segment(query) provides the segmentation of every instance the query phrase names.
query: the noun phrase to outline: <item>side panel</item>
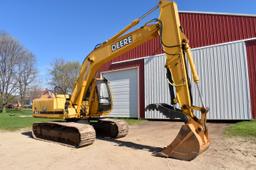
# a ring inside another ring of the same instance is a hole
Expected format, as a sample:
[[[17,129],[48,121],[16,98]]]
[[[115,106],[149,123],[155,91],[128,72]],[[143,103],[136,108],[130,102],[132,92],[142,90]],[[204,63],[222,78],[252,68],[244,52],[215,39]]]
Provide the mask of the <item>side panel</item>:
[[[251,108],[251,103],[247,68],[246,49],[244,43],[235,43],[232,44],[192,50],[196,66],[197,66],[198,73],[201,79],[199,84],[202,91],[204,101],[206,106],[210,108],[208,115],[208,119],[215,120],[245,120],[252,119]],[[164,56],[160,55],[159,57],[145,59],[145,106],[151,103],[162,103],[160,102],[170,103],[168,86],[166,80],[164,67],[165,63]],[[165,118],[162,114],[156,111],[145,111],[145,117],[149,119],[160,119]],[[194,85],[192,86],[193,102],[196,105],[200,105],[197,91]]]
[[[156,103],[170,103],[171,99],[170,98],[169,91],[168,82],[166,78],[166,70],[164,66],[165,66],[166,58],[164,54],[162,54],[156,57],[152,57],[144,59],[145,85],[145,109],[149,104]],[[145,118],[148,119],[166,119],[166,116],[161,113],[157,111],[149,111],[145,110]]]
[[[139,106],[138,101],[138,69],[134,68],[133,69],[123,70],[119,70],[110,72],[102,73],[102,76],[108,79],[113,101],[113,108],[109,116],[112,117],[127,117],[138,118],[138,110]]]
[[[205,100],[205,105],[209,107],[210,111],[208,115],[208,119],[223,120],[237,120],[241,119],[245,120],[252,119],[251,108],[250,94],[249,85],[246,51],[245,44],[242,42],[225,45],[222,45],[208,48],[200,49],[193,50],[194,58],[198,69],[199,67],[199,75],[201,79],[200,83],[200,87],[202,91],[204,102]],[[194,98],[195,104],[199,104],[198,93],[193,85],[192,92]]]
[[[256,41],[249,41],[247,42],[246,43],[247,52],[248,66],[248,71],[250,82],[250,87],[251,101],[253,117],[256,119]]]

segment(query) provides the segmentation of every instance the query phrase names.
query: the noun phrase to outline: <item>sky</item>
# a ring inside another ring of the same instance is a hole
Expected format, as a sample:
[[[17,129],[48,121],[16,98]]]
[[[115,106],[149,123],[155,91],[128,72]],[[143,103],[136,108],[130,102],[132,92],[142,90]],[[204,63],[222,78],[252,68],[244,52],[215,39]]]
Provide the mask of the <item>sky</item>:
[[[118,32],[127,25],[134,19],[142,15],[158,3],[158,0],[99,0],[95,1],[91,0],[0,0],[0,30],[8,33],[19,41],[22,45],[33,53],[36,57],[37,62],[38,76],[41,81],[41,85],[46,87],[49,77],[48,72],[51,65],[56,58],[63,58],[68,61],[75,60],[81,62],[94,47],[95,45],[104,41]],[[179,10],[192,11],[222,12],[233,13],[256,14],[256,0],[176,0]],[[158,12],[156,11],[144,21],[149,20],[158,16]]]

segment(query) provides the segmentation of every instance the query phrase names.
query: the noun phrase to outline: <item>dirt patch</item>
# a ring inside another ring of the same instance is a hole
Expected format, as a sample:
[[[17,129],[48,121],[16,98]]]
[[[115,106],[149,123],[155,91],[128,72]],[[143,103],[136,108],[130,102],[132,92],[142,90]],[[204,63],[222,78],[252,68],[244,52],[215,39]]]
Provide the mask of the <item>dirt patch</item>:
[[[32,115],[21,115],[17,117],[25,118],[28,117],[32,117]]]
[[[139,125],[130,127],[130,132],[127,137],[117,140],[100,138],[96,140],[94,144],[87,147],[76,149],[52,143],[35,140],[31,138],[31,133],[26,131],[12,132],[0,132],[0,169],[88,169],[102,169],[106,170],[111,169],[117,170],[124,169],[174,169],[232,169],[255,169],[256,165],[256,139],[228,138],[223,137],[223,130],[228,124],[216,124],[210,123],[208,124],[211,142],[210,148],[191,162],[156,157],[152,155],[163,147],[170,143],[174,139],[178,132],[182,123],[176,122],[150,122]]]

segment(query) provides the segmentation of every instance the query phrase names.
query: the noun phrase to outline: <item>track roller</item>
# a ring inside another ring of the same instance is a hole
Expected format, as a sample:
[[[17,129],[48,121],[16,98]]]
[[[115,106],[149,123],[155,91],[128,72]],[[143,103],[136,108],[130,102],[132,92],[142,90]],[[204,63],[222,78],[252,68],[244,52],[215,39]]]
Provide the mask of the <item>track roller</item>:
[[[96,135],[95,131],[93,127],[87,123],[81,122],[50,122],[46,123],[34,123],[32,129],[32,134],[35,139],[50,141],[56,142],[67,145],[75,147],[79,147],[86,146],[92,144],[95,140]]]
[[[96,122],[91,123],[96,131],[97,135],[107,137],[116,138],[120,138],[126,136],[128,133],[128,126],[127,122],[123,121],[124,120],[107,119],[101,119]]]

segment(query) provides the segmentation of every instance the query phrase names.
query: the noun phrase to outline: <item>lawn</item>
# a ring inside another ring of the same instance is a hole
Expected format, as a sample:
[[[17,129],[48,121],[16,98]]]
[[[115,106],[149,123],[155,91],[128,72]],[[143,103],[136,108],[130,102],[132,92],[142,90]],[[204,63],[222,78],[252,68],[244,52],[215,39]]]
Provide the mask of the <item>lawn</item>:
[[[28,109],[24,110],[7,110],[7,112],[5,113],[0,113],[0,129],[3,130],[8,130],[12,131],[17,130],[22,128],[26,128],[31,127],[33,123],[38,122],[45,122],[50,121],[50,119],[34,118],[32,116],[32,111]]]
[[[230,126],[225,129],[225,135],[228,136],[232,136],[249,137],[255,137],[256,139],[256,120],[252,120],[254,121],[245,121],[234,124]]]
[[[124,119],[126,118],[121,119],[124,120],[130,125],[139,125],[144,123],[145,121],[146,123],[146,120],[134,119],[130,119],[128,118]]]
[[[0,113],[0,130],[6,130],[13,131],[18,130],[24,128],[28,128],[32,127],[32,124],[36,122],[44,122],[53,121],[52,119],[38,118],[33,118],[32,115],[32,111],[28,109],[23,109],[25,110],[7,110],[7,112],[5,113]],[[131,119],[122,119],[124,120],[130,125],[137,125],[141,124],[145,122],[145,120]]]

